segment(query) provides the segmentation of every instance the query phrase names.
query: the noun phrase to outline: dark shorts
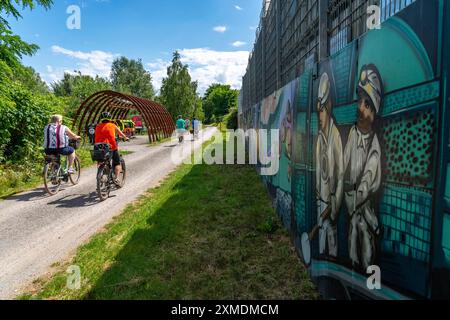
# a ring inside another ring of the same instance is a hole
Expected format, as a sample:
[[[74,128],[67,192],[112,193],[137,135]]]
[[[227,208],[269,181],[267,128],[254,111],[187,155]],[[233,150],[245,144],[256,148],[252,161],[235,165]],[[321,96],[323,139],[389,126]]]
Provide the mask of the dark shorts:
[[[121,163],[120,154],[118,150],[114,151],[112,151],[112,159],[113,165],[114,167],[120,165],[121,165]]]
[[[74,153],[75,151],[75,149],[71,147],[64,147],[66,148],[56,149],[45,149],[46,156],[47,155],[55,155],[53,156],[59,155],[68,156]]]

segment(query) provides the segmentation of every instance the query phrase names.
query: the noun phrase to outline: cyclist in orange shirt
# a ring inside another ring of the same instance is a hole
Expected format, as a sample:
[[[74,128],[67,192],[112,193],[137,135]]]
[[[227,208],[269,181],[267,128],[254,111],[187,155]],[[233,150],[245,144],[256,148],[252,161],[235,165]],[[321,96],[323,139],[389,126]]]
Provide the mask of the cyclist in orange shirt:
[[[113,165],[115,173],[115,181],[117,178],[121,173],[122,168],[121,165],[120,156],[117,138],[116,139],[117,135],[127,141],[129,141],[128,137],[111,121],[113,116],[108,112],[103,112],[101,118],[100,124],[96,127],[95,134],[95,144],[102,143],[109,144],[111,149]],[[113,182],[118,183],[118,180]]]

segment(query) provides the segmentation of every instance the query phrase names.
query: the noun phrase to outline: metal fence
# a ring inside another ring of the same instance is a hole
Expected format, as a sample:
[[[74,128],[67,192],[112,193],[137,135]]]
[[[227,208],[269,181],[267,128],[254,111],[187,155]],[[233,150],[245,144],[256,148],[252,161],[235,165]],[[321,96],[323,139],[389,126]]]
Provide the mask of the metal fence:
[[[336,53],[352,41],[359,37],[367,31],[368,5],[379,5],[382,22],[396,14],[416,0],[263,0],[260,23],[256,33],[255,45],[250,56],[246,73],[243,78],[241,94],[242,111],[251,107],[302,74],[308,66]]]

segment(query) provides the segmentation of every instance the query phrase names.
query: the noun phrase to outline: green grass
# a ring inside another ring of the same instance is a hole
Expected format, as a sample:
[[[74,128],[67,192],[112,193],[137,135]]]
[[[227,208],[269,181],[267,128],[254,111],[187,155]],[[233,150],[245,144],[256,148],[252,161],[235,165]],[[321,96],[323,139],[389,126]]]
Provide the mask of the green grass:
[[[12,195],[35,187],[42,183],[42,176],[38,173],[42,172],[42,165],[39,169],[39,166],[35,167],[29,167],[25,165],[0,165],[0,200]]]
[[[153,147],[164,143],[169,142],[172,140],[172,137],[168,137],[168,138],[161,139],[152,143],[150,143],[149,142],[148,147]]]
[[[151,190],[130,206],[101,233],[96,235],[86,244],[79,248],[73,260],[60,266],[53,277],[36,281],[33,291],[24,295],[21,299],[314,299],[318,297],[306,271],[300,262],[291,243],[290,238],[279,222],[266,191],[254,169],[249,166],[232,166],[182,165],[157,188]],[[82,274],[82,285],[80,290],[70,290],[66,287],[67,275],[65,271],[70,264],[80,266]]]

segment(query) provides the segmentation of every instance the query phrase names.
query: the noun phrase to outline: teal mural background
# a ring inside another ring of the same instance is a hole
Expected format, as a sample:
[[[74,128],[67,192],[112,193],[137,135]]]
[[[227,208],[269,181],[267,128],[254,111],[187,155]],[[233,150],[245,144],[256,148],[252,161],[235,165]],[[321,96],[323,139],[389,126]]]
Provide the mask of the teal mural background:
[[[376,212],[382,227],[382,235],[377,244],[378,250],[376,262],[382,269],[383,291],[369,292],[365,286],[366,274],[353,269],[349,259],[348,242],[349,217],[344,203],[341,208],[338,223],[339,254],[337,260],[319,254],[317,240],[312,241],[313,262],[310,267],[311,275],[317,280],[328,278],[339,281],[348,294],[375,298],[450,297],[450,165],[449,104],[448,100],[449,86],[449,4],[442,0],[419,0],[395,16],[385,21],[380,30],[373,30],[317,66],[317,71],[308,71],[241,116],[241,125],[244,129],[253,128],[276,129],[282,128],[290,100],[292,107],[292,149],[288,150],[283,143],[280,161],[280,170],[276,176],[263,178],[272,196],[280,217],[290,232],[301,256],[300,236],[317,225],[317,210],[315,200],[315,148],[319,127],[315,104],[320,76],[324,71],[330,75],[334,105],[333,116],[341,135],[344,148],[351,127],[357,120],[357,85],[362,66],[372,63],[377,67],[383,80],[384,100],[377,118],[375,130],[381,144],[383,177],[381,190],[377,195]]]

